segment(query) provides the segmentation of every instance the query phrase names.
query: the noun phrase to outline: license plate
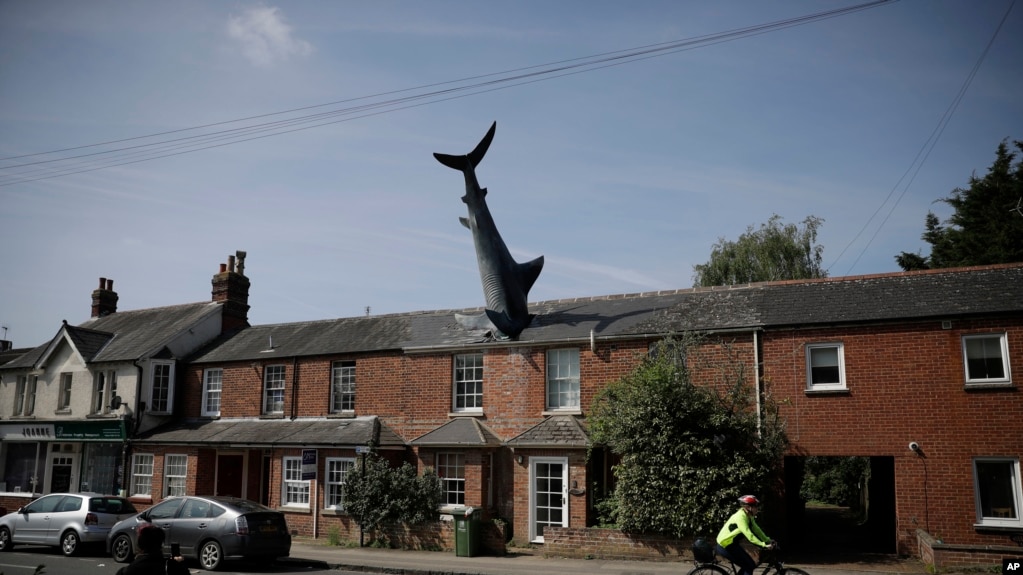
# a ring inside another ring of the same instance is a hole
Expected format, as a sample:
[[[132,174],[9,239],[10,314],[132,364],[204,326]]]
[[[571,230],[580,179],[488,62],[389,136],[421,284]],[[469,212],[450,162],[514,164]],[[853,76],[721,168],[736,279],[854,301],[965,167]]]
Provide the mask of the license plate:
[[[264,525],[259,527],[259,531],[263,533],[275,533],[279,530],[276,526],[272,525]]]

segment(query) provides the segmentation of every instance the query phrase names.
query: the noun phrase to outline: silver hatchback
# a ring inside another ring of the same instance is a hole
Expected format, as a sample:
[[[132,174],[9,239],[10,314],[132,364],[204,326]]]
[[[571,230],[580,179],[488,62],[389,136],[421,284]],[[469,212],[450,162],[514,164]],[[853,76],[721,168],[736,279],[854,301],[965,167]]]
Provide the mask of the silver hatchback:
[[[0,551],[10,551],[15,544],[29,544],[59,546],[64,555],[73,556],[79,551],[82,544],[106,542],[108,533],[114,524],[138,512],[126,498],[89,493],[57,493],[43,496],[13,512],[0,517]]]
[[[195,558],[204,569],[215,570],[221,567],[225,559],[252,559],[273,560],[290,555],[291,536],[283,513],[246,499],[216,496],[185,496],[169,498],[141,513],[118,523],[111,529],[107,538],[107,550],[117,563],[131,562],[137,548],[137,531],[140,526],[150,524],[160,527],[166,534],[163,552],[168,553],[172,544],[180,545],[181,556]]]

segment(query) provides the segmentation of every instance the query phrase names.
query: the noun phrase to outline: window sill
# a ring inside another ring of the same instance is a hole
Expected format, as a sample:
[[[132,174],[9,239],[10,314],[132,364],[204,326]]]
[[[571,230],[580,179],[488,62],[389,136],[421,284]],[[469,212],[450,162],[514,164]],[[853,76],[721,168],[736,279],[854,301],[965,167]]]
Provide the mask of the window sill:
[[[831,395],[850,395],[850,390],[847,388],[824,388],[820,389],[809,389],[805,390],[805,394],[809,396],[812,395],[818,395],[822,396]]]
[[[263,420],[284,419],[284,413],[275,413],[271,414],[260,414],[259,419]]]
[[[293,506],[289,506],[285,505],[277,508],[277,510],[281,512],[292,513],[307,514],[311,514],[311,510],[309,507]]]
[[[93,413],[85,415],[86,419],[115,419],[121,417],[115,413]]]
[[[205,414],[201,414],[201,418],[205,419],[216,420],[220,419],[220,414],[218,413],[212,414],[214,413],[209,413]]]
[[[355,411],[343,411],[341,412],[334,412],[328,413],[327,418],[342,419],[352,419],[356,417]]]
[[[1011,381],[1006,382],[973,383],[964,383],[964,391],[998,390],[1015,389],[1015,387]]]
[[[484,417],[484,412],[481,410],[476,410],[472,411],[460,411],[450,412],[446,415],[449,417]]]
[[[578,408],[572,409],[565,409],[545,410],[540,414],[545,417],[549,416],[562,415],[583,415],[582,410]]]
[[[980,523],[982,524],[974,524],[974,529],[979,532],[1013,532],[1011,533],[1019,532],[1023,532],[1023,523],[1018,523],[1015,525],[997,525]]]
[[[58,409],[54,411],[54,415],[61,416],[72,415],[72,410],[69,408],[66,408],[62,409]]]
[[[341,517],[348,516],[347,512],[343,510],[331,508],[320,509],[320,514],[323,516],[337,516]]]

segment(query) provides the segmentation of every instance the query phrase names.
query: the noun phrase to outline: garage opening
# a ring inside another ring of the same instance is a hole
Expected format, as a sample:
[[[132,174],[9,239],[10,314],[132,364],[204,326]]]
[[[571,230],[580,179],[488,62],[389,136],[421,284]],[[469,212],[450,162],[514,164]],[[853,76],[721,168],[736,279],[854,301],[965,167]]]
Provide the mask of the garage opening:
[[[819,557],[833,559],[837,557],[870,553],[883,554],[895,554],[897,545],[895,499],[894,458],[889,456],[872,457],[785,457],[785,535],[788,546],[799,551],[801,557]]]

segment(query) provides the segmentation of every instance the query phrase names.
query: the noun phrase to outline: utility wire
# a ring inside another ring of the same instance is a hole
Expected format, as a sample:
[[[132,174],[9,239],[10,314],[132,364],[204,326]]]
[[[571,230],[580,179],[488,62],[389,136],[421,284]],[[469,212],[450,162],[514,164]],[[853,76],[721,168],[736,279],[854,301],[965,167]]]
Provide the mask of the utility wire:
[[[898,188],[911,172],[913,173],[881,222],[844,275],[849,275],[888,220],[913,183],[953,116],[984,61],[1013,8],[1017,0],[1012,0],[1009,6],[978,59],[964,81],[958,92],[918,152],[909,166],[890,191],[886,197],[859,231],[842,250],[828,269],[836,264],[850,247],[863,233],[892,197]]]
[[[686,51],[837,17],[877,7],[898,0],[876,0],[852,6],[686,39],[654,44],[454,80],[271,113],[134,137],[48,151],[0,158],[0,163],[57,155],[61,157],[24,161],[0,167],[0,187],[88,172],[194,152],[328,125],[562,77]],[[302,112],[343,104],[352,105],[318,113],[224,129],[208,130],[236,124]],[[202,130],[207,132],[189,136],[183,134]],[[133,143],[157,138],[161,139],[150,143]]]

